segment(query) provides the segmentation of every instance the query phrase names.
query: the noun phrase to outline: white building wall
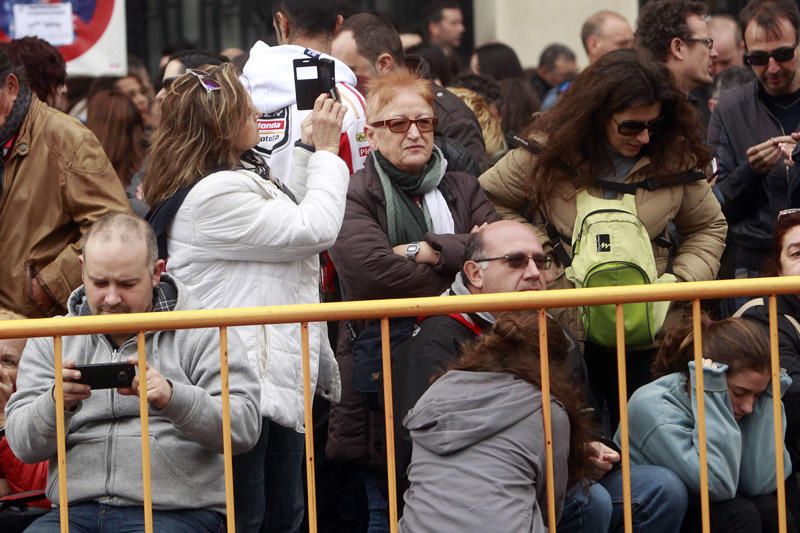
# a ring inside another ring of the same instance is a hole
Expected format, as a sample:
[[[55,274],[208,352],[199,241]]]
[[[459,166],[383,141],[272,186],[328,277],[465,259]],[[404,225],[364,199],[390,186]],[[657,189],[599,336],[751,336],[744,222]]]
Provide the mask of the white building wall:
[[[588,63],[580,38],[580,30],[586,18],[597,11],[605,9],[616,11],[628,19],[633,28],[638,11],[639,0],[473,0],[475,23],[475,46],[491,41],[500,41],[515,49],[524,67],[536,67],[541,51],[548,45],[557,42],[567,45],[576,53],[579,67],[584,68]]]

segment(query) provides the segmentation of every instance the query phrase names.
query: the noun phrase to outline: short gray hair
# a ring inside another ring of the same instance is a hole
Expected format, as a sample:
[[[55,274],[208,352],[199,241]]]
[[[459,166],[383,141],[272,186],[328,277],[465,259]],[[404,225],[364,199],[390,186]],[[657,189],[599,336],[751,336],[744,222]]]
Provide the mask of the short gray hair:
[[[91,225],[84,238],[82,247],[84,256],[86,255],[86,248],[89,241],[94,238],[99,238],[103,234],[109,235],[102,240],[109,241],[111,235],[117,236],[124,242],[131,242],[137,240],[144,242],[146,246],[148,266],[154,265],[158,259],[158,248],[155,233],[149,224],[142,219],[129,213],[115,212],[106,215],[96,221]]]

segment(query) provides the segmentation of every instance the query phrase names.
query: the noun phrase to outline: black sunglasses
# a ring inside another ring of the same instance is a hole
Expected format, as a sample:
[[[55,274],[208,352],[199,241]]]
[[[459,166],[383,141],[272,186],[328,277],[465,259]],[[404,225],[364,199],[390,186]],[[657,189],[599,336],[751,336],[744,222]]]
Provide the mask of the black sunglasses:
[[[398,133],[406,133],[410,128],[412,124],[415,124],[420,132],[425,133],[434,131],[438,123],[438,119],[434,117],[425,117],[416,119],[402,118],[397,118],[374,122],[369,125],[373,127],[387,127],[391,132]]]
[[[636,136],[646,129],[647,129],[649,134],[655,133],[663,122],[663,117],[659,117],[647,122],[632,120],[624,120],[620,122],[614,119],[611,119],[615,122],[619,134],[625,136]]]
[[[547,270],[552,266],[553,258],[549,255],[540,255],[530,256],[518,251],[517,253],[508,254],[503,256],[474,260],[478,263],[488,261],[503,260],[513,269],[522,269],[527,267],[530,260],[533,260],[538,270]]]
[[[783,47],[777,48],[769,52],[762,51],[747,53],[744,57],[746,63],[752,66],[763,66],[768,64],[770,58],[774,58],[776,62],[780,63],[789,61],[793,59],[795,55],[795,50],[798,43],[796,42],[792,47]]]

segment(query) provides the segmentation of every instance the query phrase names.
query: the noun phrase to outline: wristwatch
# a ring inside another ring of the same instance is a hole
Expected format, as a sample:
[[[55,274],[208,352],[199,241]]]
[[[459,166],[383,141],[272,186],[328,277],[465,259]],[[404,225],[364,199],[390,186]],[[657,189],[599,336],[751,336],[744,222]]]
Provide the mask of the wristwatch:
[[[406,258],[413,261],[416,257],[419,252],[421,247],[419,242],[413,242],[408,244],[405,253]]]

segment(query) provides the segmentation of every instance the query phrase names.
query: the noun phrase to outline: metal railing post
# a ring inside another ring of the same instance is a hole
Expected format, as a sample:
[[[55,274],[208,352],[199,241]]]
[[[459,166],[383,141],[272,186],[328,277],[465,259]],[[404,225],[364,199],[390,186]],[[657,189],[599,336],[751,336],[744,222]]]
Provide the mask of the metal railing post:
[[[777,316],[777,299],[775,295],[771,295],[768,303],[770,344],[771,374],[774,431],[775,447],[775,455],[779,529],[779,533],[786,533],[787,529],[786,493],[784,481],[783,428],[783,412],[781,395],[779,350]]]
[[[236,531],[235,522],[234,490],[233,479],[231,428],[230,405],[228,346],[228,329],[222,326],[219,330],[220,362],[220,370],[222,413],[224,469],[224,473],[226,504],[226,512],[227,530],[231,532]]]
[[[54,394],[56,409],[57,451],[57,464],[58,468],[60,529],[62,533],[69,533],[68,511],[67,471],[66,456],[66,435],[64,413],[63,376],[63,364],[62,359],[63,345],[61,336],[54,336],[54,375],[55,379]]]
[[[308,524],[310,533],[316,533],[317,526],[315,470],[313,421],[313,399],[314,391],[311,386],[309,335],[308,322],[301,322],[301,329],[302,366],[304,383],[304,411],[305,433],[306,467],[308,510]]]
[[[549,353],[547,329],[547,314],[545,309],[540,309],[538,318],[539,328],[540,354],[542,409],[543,424],[545,437],[546,469],[547,514],[548,522],[548,531],[556,533],[556,522],[554,464],[551,403],[549,359]]]
[[[695,372],[697,405],[697,418],[696,423],[698,431],[699,449],[701,516],[702,532],[710,533],[710,521],[708,483],[708,473],[705,408],[703,359],[702,348],[702,333],[700,300],[696,299],[692,301],[692,310]]]
[[[147,399],[147,378],[146,373],[147,359],[145,338],[144,331],[139,331],[137,337],[139,392],[139,400],[141,431],[142,477],[143,484],[145,533],[153,533],[152,498],[149,431],[149,405]],[[117,392],[112,390],[112,394]]]
[[[387,463],[389,507],[389,521],[390,533],[396,533],[398,526],[398,500],[396,480],[395,447],[393,401],[392,368],[391,361],[390,324],[389,318],[381,318],[381,327],[382,368],[384,403]]]
[[[620,430],[622,474],[623,482],[623,513],[625,533],[632,533],[633,529],[632,514],[632,504],[630,470],[630,452],[627,401],[626,361],[624,319],[624,309],[622,304],[616,304],[615,314],[618,384],[618,397],[620,413]]]

